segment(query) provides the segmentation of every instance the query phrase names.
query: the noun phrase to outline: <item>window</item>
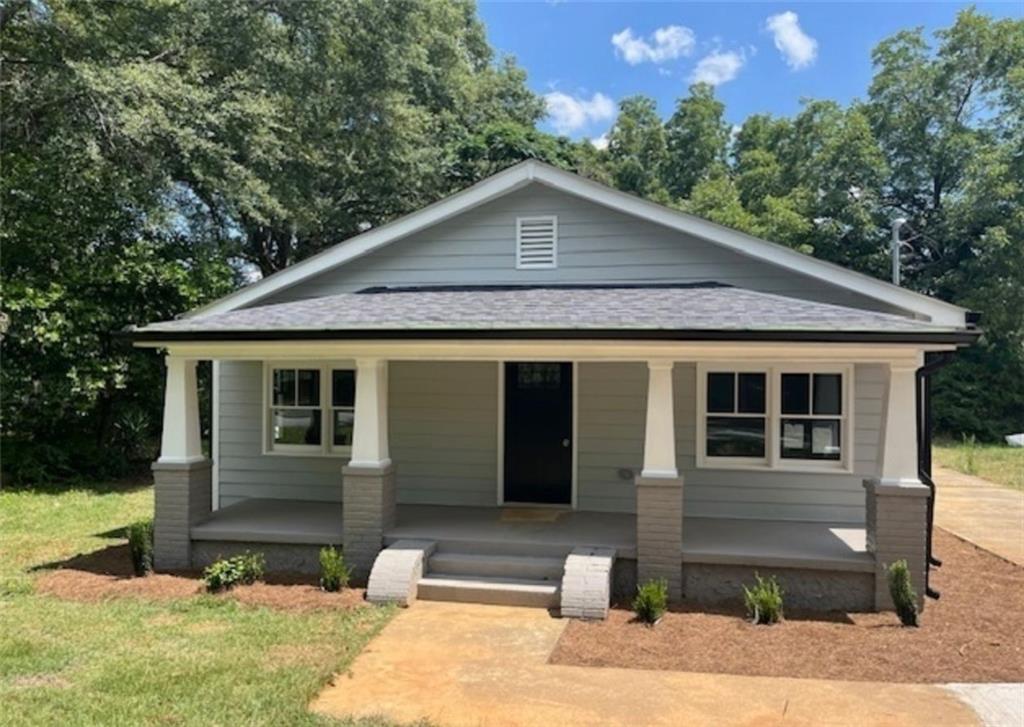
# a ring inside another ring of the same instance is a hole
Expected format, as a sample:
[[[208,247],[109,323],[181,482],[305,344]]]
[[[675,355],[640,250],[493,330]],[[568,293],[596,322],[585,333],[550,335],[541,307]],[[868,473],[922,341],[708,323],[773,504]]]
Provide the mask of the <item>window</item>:
[[[849,396],[847,389],[851,379],[852,367],[791,370],[788,366],[766,366],[757,370],[728,370],[725,366],[698,366],[699,373],[698,408],[698,466],[790,469],[794,470],[847,468],[851,460]]]
[[[319,446],[321,441],[320,371],[316,369],[273,369],[273,379],[272,440],[275,445],[310,445]]]
[[[782,373],[781,378],[781,424],[780,457],[787,459],[826,460],[839,461],[841,456],[842,410],[842,375],[835,373]]]
[[[525,217],[517,218],[516,227],[516,268],[521,269],[548,269],[557,267],[557,216],[545,216],[543,217]]]
[[[332,373],[332,408],[333,428],[332,447],[351,447],[353,430],[355,394],[355,371],[334,369]]]
[[[708,372],[707,381],[706,457],[734,457],[763,459],[765,455],[766,427],[766,377],[765,373],[733,372]]]
[[[355,370],[334,366],[287,366],[275,365],[268,368],[269,395],[267,445],[266,452],[316,455],[321,454],[347,454],[351,449],[355,408]]]

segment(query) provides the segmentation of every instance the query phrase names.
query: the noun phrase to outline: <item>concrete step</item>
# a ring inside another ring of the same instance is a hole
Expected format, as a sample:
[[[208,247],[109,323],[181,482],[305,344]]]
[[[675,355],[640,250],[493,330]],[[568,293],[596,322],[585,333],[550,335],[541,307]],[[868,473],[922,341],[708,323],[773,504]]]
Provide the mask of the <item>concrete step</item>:
[[[522,555],[518,554],[486,554],[445,551],[434,553],[429,560],[427,571],[431,574],[437,573],[550,581],[560,582],[564,571],[565,558]]]
[[[436,552],[453,553],[466,553],[478,555],[500,555],[529,556],[555,558],[565,558],[573,549],[576,545],[570,542],[557,543],[531,542],[533,543],[511,542],[498,539],[490,540],[476,538],[467,539],[443,537],[436,539]]]
[[[422,600],[446,601],[529,607],[551,608],[559,606],[559,583],[544,580],[474,576],[437,573],[431,573],[419,580],[417,597]]]

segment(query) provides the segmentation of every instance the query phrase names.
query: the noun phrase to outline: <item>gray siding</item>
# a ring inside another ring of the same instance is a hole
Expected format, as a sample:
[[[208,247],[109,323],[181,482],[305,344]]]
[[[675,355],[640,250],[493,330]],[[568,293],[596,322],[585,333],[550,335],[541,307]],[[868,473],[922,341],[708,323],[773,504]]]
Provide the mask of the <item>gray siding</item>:
[[[354,291],[371,285],[615,282],[680,282],[717,281],[755,290],[876,310],[896,311],[868,298],[739,254],[709,242],[623,214],[536,183],[436,226],[393,243],[260,301],[259,305]],[[551,270],[516,270],[515,265],[515,221],[517,216],[551,214],[558,215],[558,268]]]
[[[578,507],[582,510],[622,512],[636,512],[636,499],[633,475],[642,469],[647,378],[647,368],[645,363],[581,363],[578,368]]]
[[[241,499],[255,497],[337,502],[341,501],[341,468],[346,462],[345,458],[268,455],[262,455],[262,364],[258,362],[223,361],[221,365],[220,400],[220,506],[224,507]]]
[[[491,506],[497,502],[497,463],[498,364],[491,362],[393,362],[390,366],[389,418],[391,455],[396,467],[399,503]]]
[[[877,365],[856,365],[854,377],[854,474],[831,474],[734,471],[696,468],[696,365],[682,363],[676,365],[674,379],[678,463],[685,480],[685,507],[687,516],[731,517],[863,523],[865,502],[862,479],[876,475],[882,406],[886,377],[884,367]]]
[[[399,503],[493,506],[497,499],[498,364],[491,362],[393,362],[390,367],[390,412],[391,454],[396,466]],[[863,478],[876,475],[887,373],[882,365],[856,365],[854,379],[855,473],[834,475],[695,469],[696,367],[691,363],[677,363],[674,375],[678,465],[685,479],[685,509],[688,516],[813,520],[858,523],[864,522]],[[635,512],[635,489],[631,475],[623,477],[620,470],[638,473],[642,466],[647,373],[644,363],[581,363],[578,368],[578,508],[590,511]],[[261,455],[262,368],[258,362],[223,362],[220,398],[220,506],[248,497],[340,501],[342,458]]]

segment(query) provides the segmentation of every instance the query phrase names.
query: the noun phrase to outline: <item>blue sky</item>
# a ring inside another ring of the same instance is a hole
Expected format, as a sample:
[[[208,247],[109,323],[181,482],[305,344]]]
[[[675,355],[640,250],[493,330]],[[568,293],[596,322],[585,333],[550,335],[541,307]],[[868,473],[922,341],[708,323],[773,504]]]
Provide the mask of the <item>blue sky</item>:
[[[711,3],[481,2],[478,9],[491,43],[498,51],[514,55],[527,71],[530,88],[547,97],[551,116],[541,127],[576,138],[598,138],[610,128],[619,99],[640,92],[656,99],[662,116],[666,118],[695,77],[715,83],[730,122],[739,123],[752,112],[791,115],[799,110],[801,98],[829,98],[845,102],[865,95],[872,75],[870,52],[879,41],[901,29],[922,25],[927,32],[950,25],[967,3],[825,3]],[[999,17],[1024,15],[1024,1],[976,4],[980,11]]]

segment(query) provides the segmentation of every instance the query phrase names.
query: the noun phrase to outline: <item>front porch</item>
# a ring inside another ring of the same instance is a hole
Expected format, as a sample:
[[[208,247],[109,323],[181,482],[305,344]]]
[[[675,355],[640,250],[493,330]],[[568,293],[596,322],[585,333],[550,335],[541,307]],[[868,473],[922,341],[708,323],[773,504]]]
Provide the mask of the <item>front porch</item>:
[[[545,556],[565,556],[575,547],[586,546],[614,549],[616,559],[636,560],[636,516],[632,514],[514,508],[439,506],[398,504],[395,524],[383,533],[386,547],[402,540],[432,541],[444,546],[490,553],[505,551]],[[848,524],[685,517],[682,529],[682,547],[678,556],[681,566],[693,564],[873,573],[875,560],[866,548],[866,529]],[[319,546],[344,543],[342,504],[253,498],[219,509],[191,528],[191,540],[204,542],[293,544]]]

